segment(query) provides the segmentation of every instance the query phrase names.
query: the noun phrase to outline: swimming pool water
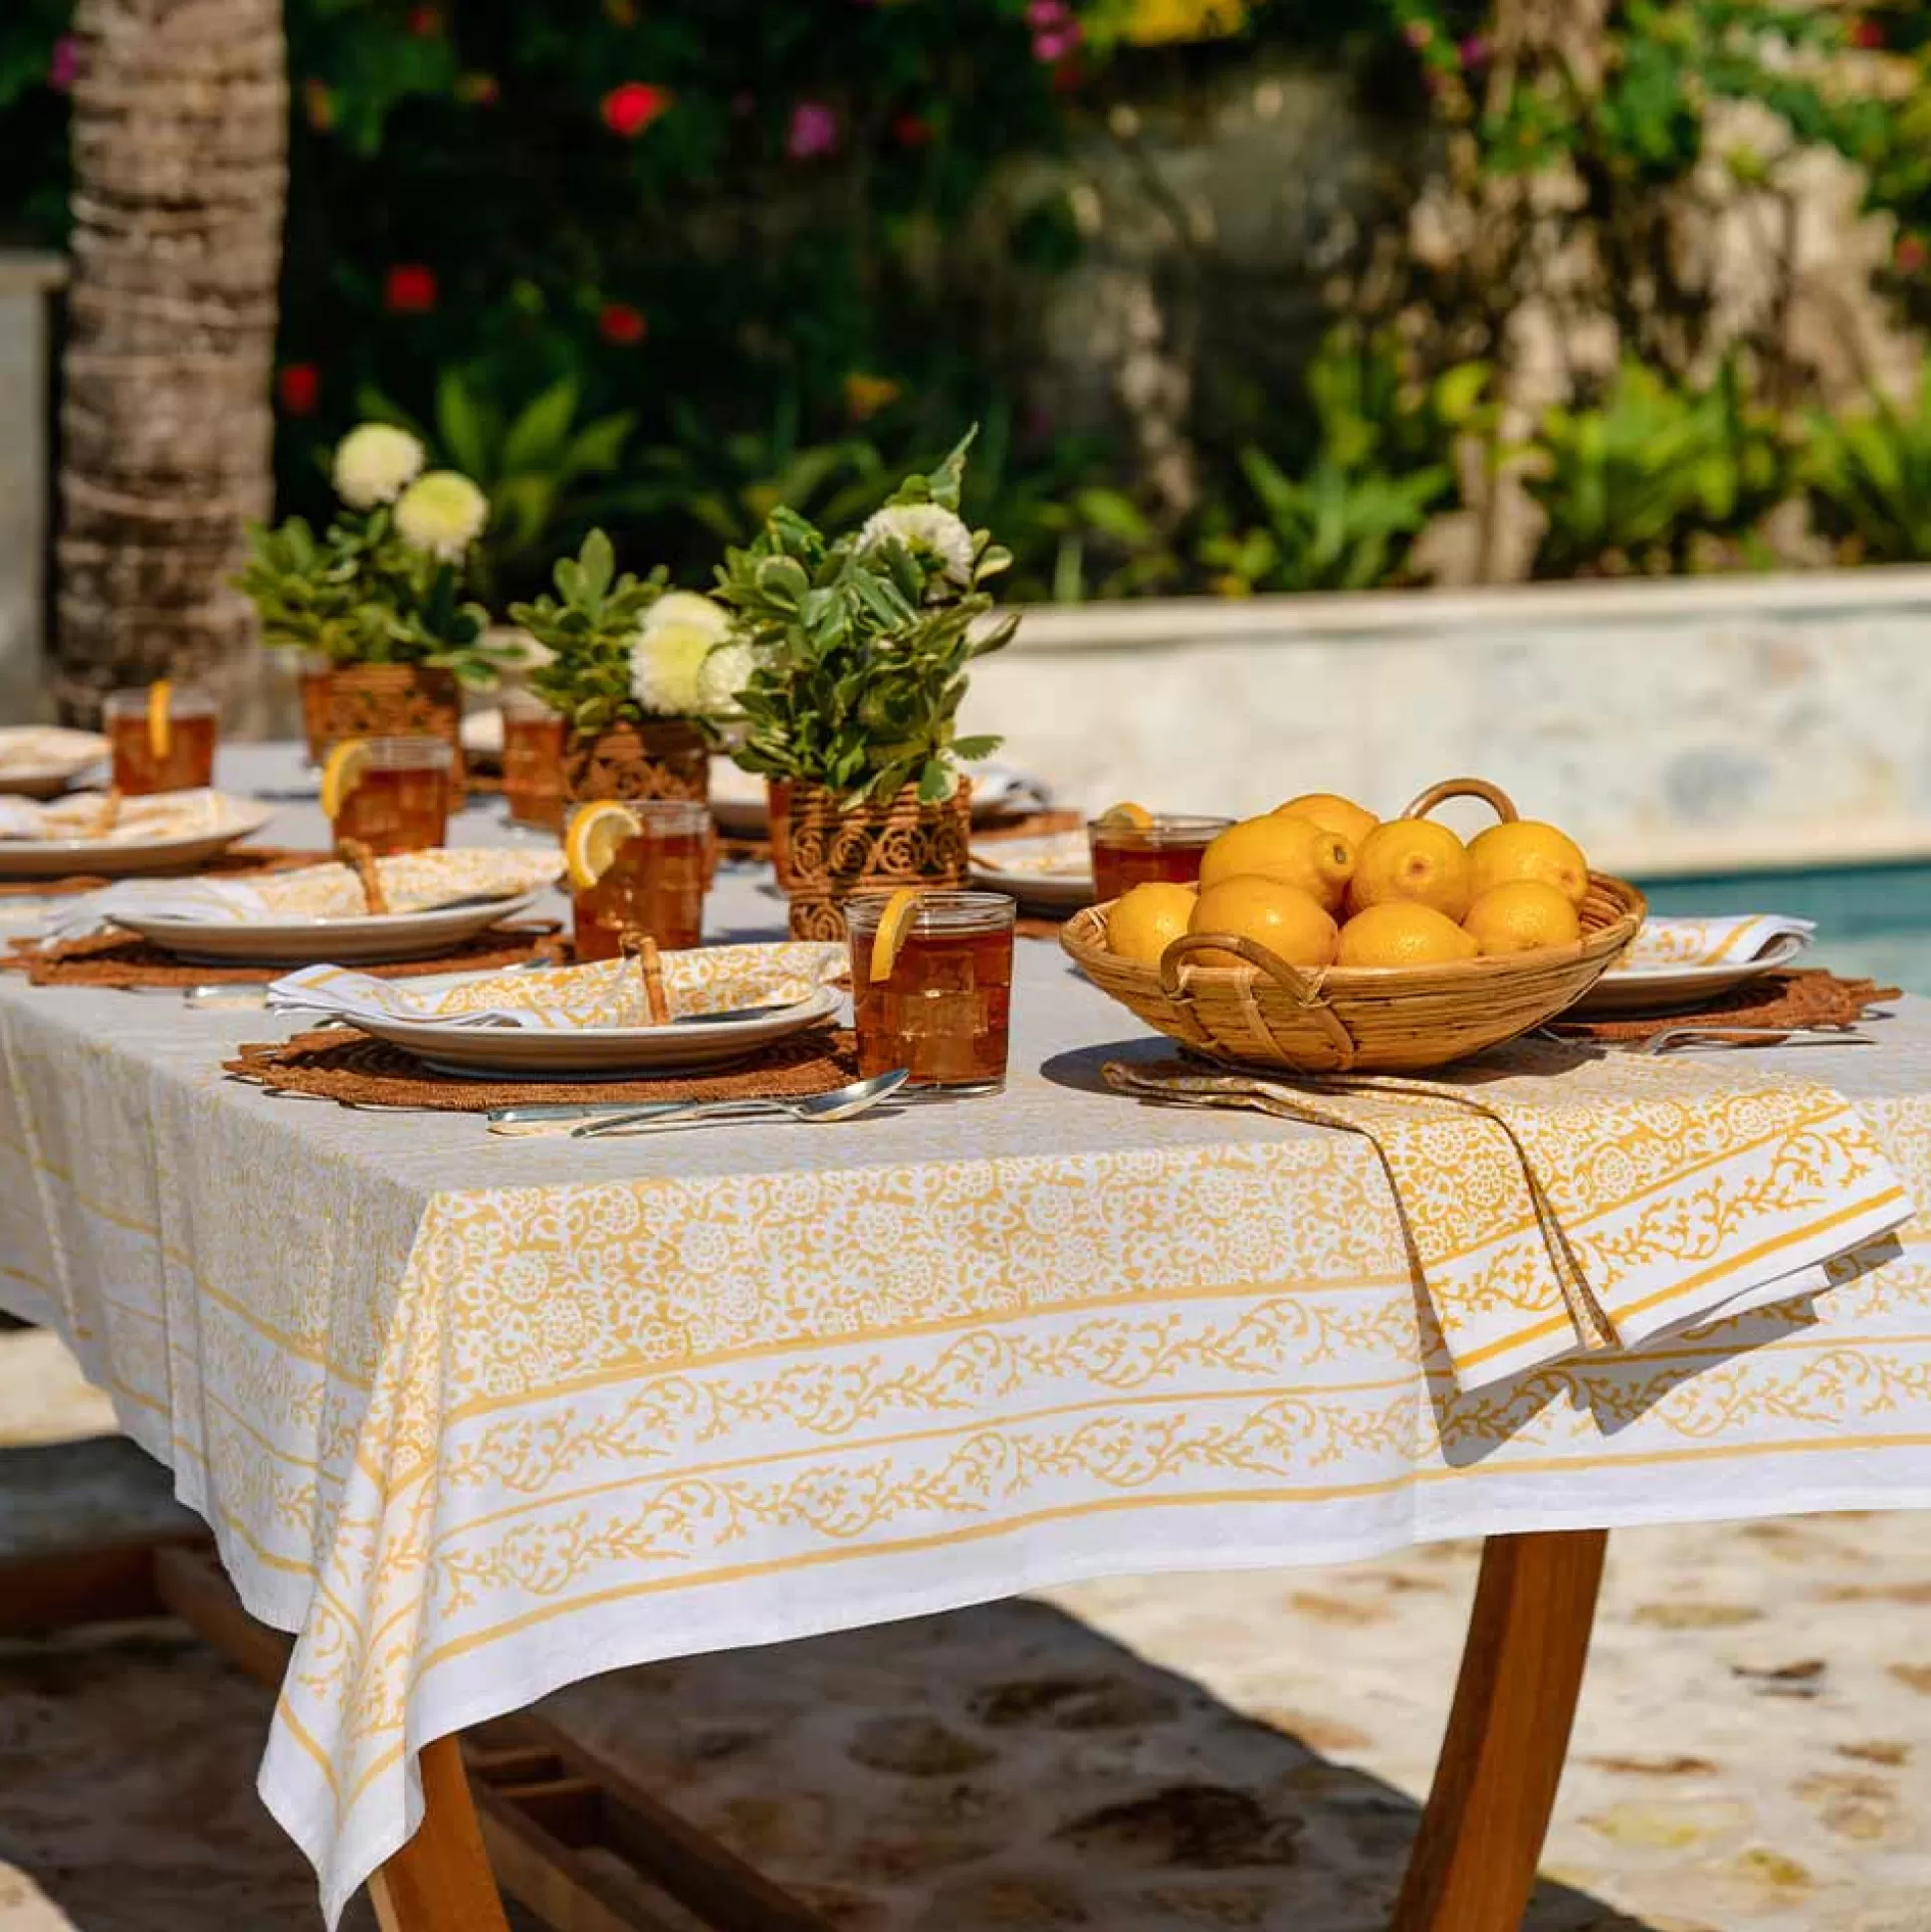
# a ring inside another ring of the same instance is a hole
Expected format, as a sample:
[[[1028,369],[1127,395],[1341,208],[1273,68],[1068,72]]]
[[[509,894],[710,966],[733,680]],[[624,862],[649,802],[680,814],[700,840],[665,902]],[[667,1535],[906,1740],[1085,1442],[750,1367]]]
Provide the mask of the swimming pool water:
[[[1775,913],[1816,920],[1820,932],[1806,961],[1845,974],[1867,976],[1914,993],[1931,995],[1931,863],[1785,871],[1637,881],[1657,916]]]

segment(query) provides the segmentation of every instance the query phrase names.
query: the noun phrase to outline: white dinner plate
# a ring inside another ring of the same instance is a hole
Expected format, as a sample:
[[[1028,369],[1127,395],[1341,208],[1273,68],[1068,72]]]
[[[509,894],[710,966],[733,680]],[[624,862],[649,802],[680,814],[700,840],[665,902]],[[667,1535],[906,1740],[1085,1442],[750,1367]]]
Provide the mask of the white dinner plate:
[[[116,923],[189,962],[287,966],[324,962],[346,965],[393,963],[428,957],[475,936],[528,908],[532,895],[521,894],[423,911],[367,916],[219,921],[129,912],[115,915]]]
[[[1096,889],[1087,835],[1082,831],[990,842],[973,848],[970,857],[970,883],[977,889],[1005,894],[1016,900],[1023,908],[1049,914],[1071,914],[1095,903]]]
[[[97,734],[52,727],[0,727],[0,791],[36,798],[52,798],[67,788],[81,773],[106,760],[109,750],[107,739]]]
[[[346,1022],[364,1032],[415,1054],[434,1070],[470,1079],[497,1076],[569,1079],[595,1074],[614,1076],[685,1072],[735,1061],[822,1021],[838,1008],[839,994],[823,986],[796,1003],[751,1019],[687,1020],[664,1026],[637,1028],[559,1028],[461,1026],[389,1018],[359,1017]],[[427,992],[470,975],[439,975],[420,982]]]
[[[242,800],[223,799],[224,808],[216,824],[157,838],[0,839],[0,878],[60,878],[84,873],[107,877],[181,869],[212,859],[235,843],[263,829],[273,817],[273,809]]]
[[[1568,1009],[1564,1017],[1688,1013],[1758,976],[1791,964],[1810,944],[1807,935],[1786,934],[1774,938],[1759,955],[1749,960],[1696,966],[1613,966],[1600,976],[1578,1005]]]

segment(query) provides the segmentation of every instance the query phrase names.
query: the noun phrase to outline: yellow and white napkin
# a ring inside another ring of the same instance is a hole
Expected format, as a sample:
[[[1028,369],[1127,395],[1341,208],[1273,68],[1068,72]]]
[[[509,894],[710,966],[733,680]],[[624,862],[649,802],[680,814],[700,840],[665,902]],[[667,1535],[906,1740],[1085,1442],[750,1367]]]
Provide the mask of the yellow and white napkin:
[[[1198,1071],[1177,1062],[1109,1067],[1112,1085],[1147,1098],[1249,1106],[1368,1136],[1387,1169],[1417,1269],[1462,1388],[1483,1387],[1584,1347],[1636,1349],[1668,1333],[1824,1287],[1826,1262],[1902,1224],[1912,1210],[1903,1186],[1853,1106],[1826,1087],[1680,1061],[1608,1055],[1519,1041],[1458,1072],[1432,1079],[1370,1077],[1297,1082]]]
[[[223,831],[238,823],[258,824],[265,815],[243,801],[211,789],[199,788],[124,798],[110,831],[96,834],[106,796],[99,792],[75,792],[48,804],[10,795],[0,800],[0,838],[38,841],[79,840],[112,845],[148,843]]]
[[[642,976],[634,961],[621,959],[575,966],[499,972],[470,978],[456,986],[427,991],[331,966],[309,966],[279,979],[267,989],[270,1010],[345,1020],[400,1019],[416,1023],[555,1030],[645,1026],[651,1023]],[[848,970],[848,949],[833,943],[786,942],[692,949],[662,954],[663,982],[673,1018],[801,1001]]]
[[[42,928],[49,939],[72,940],[109,929],[122,913],[227,924],[366,916],[360,882],[350,868],[332,861],[247,882],[211,878],[125,881],[50,909]],[[392,915],[425,912],[468,899],[512,899],[553,883],[563,867],[560,850],[514,848],[438,848],[380,858],[375,864]]]
[[[9,781],[36,780],[75,775],[108,756],[108,741],[97,734],[50,726],[0,727],[0,787]]]
[[[1704,918],[1645,919],[1637,935],[1614,968],[1619,971],[1743,964],[1760,957],[1777,939],[1794,936],[1808,944],[1817,931],[1815,922],[1786,916],[1761,914]]]

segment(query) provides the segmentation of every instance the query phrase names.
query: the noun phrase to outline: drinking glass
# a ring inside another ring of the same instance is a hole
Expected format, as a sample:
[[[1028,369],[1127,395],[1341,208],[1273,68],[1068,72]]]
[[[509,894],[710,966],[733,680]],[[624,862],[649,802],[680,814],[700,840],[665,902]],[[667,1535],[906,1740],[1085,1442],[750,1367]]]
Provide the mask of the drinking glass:
[[[706,802],[682,799],[620,800],[640,826],[637,834],[624,840],[593,888],[572,891],[575,952],[579,963],[618,957],[626,931],[634,930],[650,935],[662,951],[690,949],[701,943],[711,817]],[[574,807],[573,817],[609,801],[588,801]]]
[[[908,1067],[914,1084],[944,1088],[997,1091],[1006,1075],[1015,902],[1004,895],[974,892],[935,892],[921,896],[886,975],[878,980],[871,976],[879,920],[888,895],[856,897],[845,907],[852,954],[852,980],[860,1069],[865,1076]]]
[[[150,694],[146,688],[113,691],[106,700],[104,714],[111,752],[112,786],[126,796],[208,787],[212,782],[218,712],[212,696],[198,689],[170,686],[164,714],[150,720]]]
[[[316,652],[304,652],[300,657],[297,673],[297,688],[309,763],[319,770],[328,748],[329,697],[332,663],[326,655]]]
[[[1134,885],[1150,882],[1193,883],[1198,879],[1202,850],[1234,821],[1221,817],[1159,814],[1146,827],[1094,819],[1088,825],[1097,902],[1103,905],[1122,896]]]
[[[440,846],[445,842],[453,769],[453,749],[446,741],[422,736],[365,739],[366,761],[357,782],[343,797],[331,825],[333,840],[357,839],[378,856]]]
[[[532,692],[514,687],[503,694],[503,786],[512,822],[535,829],[560,831],[564,813],[561,761],[565,728],[561,716]]]

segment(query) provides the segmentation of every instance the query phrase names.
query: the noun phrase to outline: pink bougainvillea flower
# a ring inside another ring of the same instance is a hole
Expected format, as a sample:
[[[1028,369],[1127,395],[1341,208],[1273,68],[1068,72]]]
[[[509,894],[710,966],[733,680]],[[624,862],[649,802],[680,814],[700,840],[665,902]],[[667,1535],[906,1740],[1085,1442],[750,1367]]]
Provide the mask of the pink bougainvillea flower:
[[[611,131],[625,138],[636,138],[667,110],[673,102],[670,90],[653,84],[633,81],[622,84],[605,95],[601,105],[602,118]]]
[[[1060,26],[1072,18],[1066,0],[1029,0],[1024,16],[1027,26],[1036,32]]]
[[[786,151],[793,159],[808,159],[835,152],[839,144],[839,124],[834,110],[823,103],[806,101],[796,104],[793,109],[786,138]]]
[[[416,263],[390,266],[385,279],[384,305],[393,314],[419,314],[431,312],[436,305],[438,290],[434,271]]]
[[[307,416],[314,412],[319,401],[320,371],[316,365],[308,363],[286,365],[280,370],[277,381],[278,397],[284,412],[292,416]]]
[[[1043,64],[1053,64],[1063,59],[1080,46],[1081,34],[1077,22],[1036,34],[1032,44],[1034,58]]]
[[[1899,239],[1894,250],[1894,264],[1898,271],[1908,275],[1920,272],[1931,258],[1931,251],[1922,237],[1906,234]]]
[[[76,37],[68,35],[59,38],[53,47],[47,77],[47,85],[56,92],[69,93],[78,81],[81,70],[81,56],[80,43]]]
[[[1482,35],[1471,35],[1459,42],[1457,48],[1457,56],[1462,68],[1470,70],[1478,69],[1486,65],[1489,58],[1488,44]]]
[[[607,341],[620,346],[633,346],[643,343],[647,333],[647,319],[641,311],[633,306],[620,303],[607,303],[601,309],[598,321],[599,333]]]

